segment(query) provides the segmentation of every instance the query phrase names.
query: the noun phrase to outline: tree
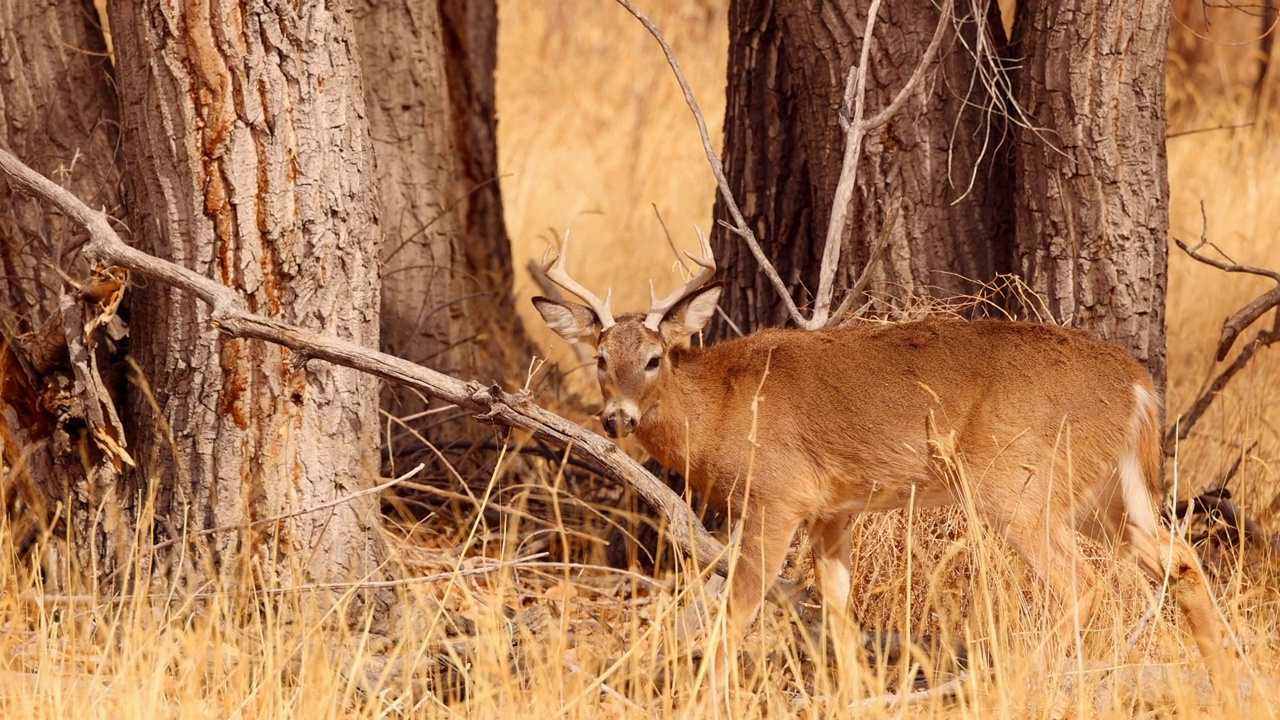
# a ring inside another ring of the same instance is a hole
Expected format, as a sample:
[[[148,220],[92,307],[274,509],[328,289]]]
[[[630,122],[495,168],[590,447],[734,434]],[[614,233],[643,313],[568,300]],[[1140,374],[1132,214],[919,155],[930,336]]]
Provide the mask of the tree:
[[[129,0],[109,3],[115,43],[126,198],[133,245],[237,289],[258,312],[370,345],[377,342],[381,236],[369,132],[351,14],[344,2],[331,9],[317,3],[262,3],[251,9]],[[376,574],[385,556],[376,499],[367,495],[320,512],[303,512],[370,486],[377,475],[376,383],[358,372],[321,363],[296,364],[290,354],[275,345],[220,337],[198,301],[160,284],[146,284],[132,290],[132,350],[141,371],[130,399],[131,434],[139,466],[117,497],[129,530],[153,512],[166,536],[221,527],[202,558],[236,582],[243,552],[263,576],[285,582],[354,580]],[[287,520],[245,533],[245,523],[293,513]]]
[[[494,2],[376,2],[358,1],[356,28],[362,59],[386,239],[383,253],[382,348],[387,352],[458,376],[507,380],[521,365],[513,356],[527,346],[515,317],[511,288],[513,271],[497,181],[496,122],[493,75],[496,62],[496,8]],[[481,434],[456,410],[408,422],[441,447],[464,476],[491,469],[489,453],[467,454]],[[421,396],[390,387],[389,412],[411,417],[428,407]]]
[[[1163,301],[1167,186],[1164,179],[1164,57],[1168,7],[1139,8],[1120,3],[1059,5],[1033,1],[1019,4],[1011,43],[1006,41],[995,1],[957,12],[938,58],[917,90],[885,127],[869,136],[858,166],[857,184],[838,277],[847,288],[863,270],[879,237],[887,238],[885,256],[873,271],[869,290],[883,312],[918,294],[946,298],[975,290],[1005,272],[1014,272],[1039,293],[1056,316],[1128,347],[1164,383]],[[770,3],[743,0],[731,6],[729,91],[725,127],[726,169],[730,186],[740,195],[747,220],[798,301],[807,301],[818,272],[844,141],[838,125],[847,72],[860,55],[866,9],[825,6],[818,16],[793,0]],[[909,81],[939,20],[938,11],[916,3],[886,2],[869,48],[867,107],[879,111]],[[772,291],[733,233],[720,227],[712,240],[728,271],[724,308],[744,330],[786,321]],[[1048,206],[1050,178],[1071,177],[1065,204]],[[1121,77],[1107,86],[1108,107],[1090,97],[1090,80]],[[1109,131],[1120,114],[1141,119]],[[1109,45],[1084,43],[1086,29]],[[721,199],[716,218],[729,217]]]
[[[113,1],[115,84],[93,4],[66,1],[18,6],[2,18],[62,33],[6,33],[24,46],[3,77],[10,146],[32,156],[51,143],[46,172],[69,167],[77,196],[105,202],[138,247],[241,292],[255,312],[371,346],[377,341],[394,352],[465,377],[504,378],[519,364],[487,347],[523,348],[519,325],[485,318],[512,318],[512,270],[497,186],[493,86],[497,26],[493,3],[416,3],[260,4],[248,10]],[[275,345],[221,335],[210,325],[210,310],[174,287],[135,279],[126,293],[132,358],[137,363],[121,409],[127,426],[115,455],[88,441],[82,422],[73,429],[88,455],[40,442],[30,431],[54,421],[40,416],[42,389],[54,382],[26,362],[32,333],[46,316],[58,320],[60,276],[46,258],[66,255],[54,246],[42,258],[28,251],[34,240],[83,237],[82,227],[63,225],[33,198],[14,199],[6,183],[6,289],[15,351],[5,353],[5,454],[12,465],[31,441],[59,480],[28,482],[47,507],[69,495],[78,568],[118,585],[139,552],[161,551],[146,572],[203,582],[211,571],[234,583],[251,571],[271,582],[340,582],[381,574],[385,555],[375,495],[367,492],[378,472],[376,382],[351,370],[296,358]],[[430,432],[436,442],[475,438],[448,421]],[[175,552],[186,539],[195,539],[198,554]],[[412,412],[418,394],[391,409]],[[70,277],[84,279],[91,269],[68,267]],[[138,468],[125,471],[121,458],[131,453]],[[12,387],[30,403],[15,405]],[[66,337],[56,322],[50,337]]]
[[[1152,371],[1159,389],[1165,387],[1165,303],[1169,188],[1167,178],[1165,76],[1170,4],[1034,0],[1019,3],[1010,50],[1023,59],[1014,75],[1015,100],[1028,116],[1014,135],[1016,256],[1019,275],[1045,299],[1053,316],[1092,330],[1128,349]]]
[[[875,237],[888,233],[888,253],[877,269],[872,291],[895,304],[913,295],[973,292],[976,283],[1011,269],[1010,179],[1007,166],[990,150],[1004,134],[1004,119],[994,112],[990,89],[975,80],[974,40],[987,31],[986,18],[965,17],[956,23],[960,33],[949,35],[927,83],[864,149],[839,276],[850,286],[868,260]],[[845,142],[838,118],[849,68],[858,60],[867,9],[859,4],[827,5],[817,14],[801,3],[744,0],[731,3],[729,68],[725,128],[725,168],[731,187],[741,200],[745,216],[800,304],[812,299]],[[935,32],[940,16],[934,6],[900,2],[884,7],[870,55],[867,103],[871,109],[883,108],[905,83]],[[728,275],[722,307],[744,329],[781,324],[789,319],[744,246],[729,230],[719,226],[712,239]],[[893,228],[883,227],[893,208],[899,208]],[[722,199],[717,205],[716,218],[728,218]]]
[[[21,549],[33,540],[53,506],[63,501],[77,518],[90,516],[110,487],[85,477],[95,472],[82,464],[78,446],[53,423],[38,420],[48,410],[38,379],[59,363],[56,343],[49,342],[47,329],[60,336],[59,288],[62,274],[85,277],[78,250],[85,237],[83,229],[32,198],[16,195],[7,184],[0,184],[0,266],[3,270],[1,329],[4,346],[0,372],[5,388],[0,416],[5,464],[26,478],[16,484],[19,506],[9,513],[14,546]],[[78,0],[13,0],[0,6],[0,142],[86,201],[115,213],[119,212],[118,124],[115,98],[103,36],[92,3]],[[65,551],[87,568],[95,551],[103,548],[94,531],[75,525]]]

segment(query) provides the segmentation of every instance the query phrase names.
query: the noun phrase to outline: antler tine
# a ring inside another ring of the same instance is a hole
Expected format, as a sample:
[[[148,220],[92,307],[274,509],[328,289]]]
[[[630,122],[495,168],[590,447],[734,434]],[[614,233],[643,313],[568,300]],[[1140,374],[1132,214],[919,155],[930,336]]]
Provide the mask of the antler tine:
[[[548,262],[547,257],[551,250],[544,251],[543,264],[543,270],[550,280],[565,290],[586,302],[597,316],[604,330],[616,324],[610,307],[611,297],[611,289],[606,293],[606,297],[602,300],[582,285],[570,277],[565,268],[565,261],[567,256],[569,244],[569,235],[566,230],[559,252],[552,262]]]
[[[686,284],[662,300],[657,298],[652,280],[650,283],[650,299],[651,307],[643,324],[651,330],[657,331],[660,322],[667,312],[684,298],[703,287],[710,281],[716,270],[716,265],[712,249],[708,239],[698,228],[697,232],[701,245],[702,257],[698,258],[687,252],[686,256],[701,268]]]

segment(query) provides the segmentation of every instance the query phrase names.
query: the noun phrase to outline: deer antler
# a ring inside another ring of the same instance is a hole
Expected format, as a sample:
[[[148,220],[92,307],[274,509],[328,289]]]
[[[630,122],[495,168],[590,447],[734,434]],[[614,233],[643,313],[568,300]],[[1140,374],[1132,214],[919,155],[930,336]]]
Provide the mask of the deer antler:
[[[565,260],[567,256],[569,243],[569,235],[566,230],[558,255],[552,261],[548,261],[549,248],[544,254],[542,268],[547,277],[553,282],[565,290],[575,295],[587,303],[600,321],[602,331],[616,324],[610,307],[611,293],[611,288],[606,294],[603,301],[582,285],[570,277],[565,268]]]
[[[697,233],[701,242],[702,260],[686,252],[686,256],[701,268],[684,286],[660,301],[656,295],[652,280],[650,282],[650,297],[651,307],[644,322],[645,327],[657,331],[661,321],[668,311],[687,296],[705,286],[715,273],[716,265],[711,246],[705,235],[699,229]]]

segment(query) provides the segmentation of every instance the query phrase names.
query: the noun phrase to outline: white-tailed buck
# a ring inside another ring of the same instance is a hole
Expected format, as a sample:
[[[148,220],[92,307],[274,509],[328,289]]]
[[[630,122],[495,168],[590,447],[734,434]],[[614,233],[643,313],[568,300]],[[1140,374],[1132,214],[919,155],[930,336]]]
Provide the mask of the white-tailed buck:
[[[1080,532],[1127,550],[1149,576],[1163,581],[1167,568],[1178,604],[1187,615],[1196,643],[1217,676],[1228,671],[1223,629],[1193,551],[1163,528],[1157,517],[1161,455],[1158,399],[1148,372],[1125,351],[1077,331],[1029,322],[935,319],[810,331],[768,329],[706,348],[690,344],[715,311],[722,287],[708,282],[716,267],[705,239],[699,273],[664,301],[653,296],[649,313],[613,316],[609,306],[564,272],[565,246],[546,274],[590,306],[534,297],[537,310],[559,336],[595,347],[603,400],[603,427],[611,437],[634,435],[647,451],[744,524],[727,602],[731,623],[739,633],[753,620],[799,526],[809,524],[819,589],[830,614],[844,618],[850,594],[851,520],[855,513],[956,503],[966,491],[981,517],[1008,539],[1083,627],[1088,621],[1098,577],[1080,555],[1074,533]],[[969,488],[963,492],[938,449],[946,445],[966,470]],[[1078,626],[1067,620],[1058,648]]]

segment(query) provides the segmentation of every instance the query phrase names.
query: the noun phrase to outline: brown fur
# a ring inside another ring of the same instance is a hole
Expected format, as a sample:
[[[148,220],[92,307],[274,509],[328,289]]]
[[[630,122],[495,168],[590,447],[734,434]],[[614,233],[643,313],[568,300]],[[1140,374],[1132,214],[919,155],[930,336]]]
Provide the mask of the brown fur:
[[[734,566],[729,602],[731,622],[740,630],[752,621],[797,529],[806,523],[812,530],[814,564],[823,598],[839,622],[849,598],[850,520],[858,512],[956,503],[968,491],[979,516],[1006,536],[1083,627],[1092,607],[1097,577],[1080,555],[1072,533],[1079,531],[1129,551],[1152,578],[1163,579],[1164,557],[1172,548],[1174,588],[1200,649],[1213,663],[1222,657],[1223,631],[1193,552],[1154,522],[1160,463],[1158,409],[1149,373],[1123,350],[1077,331],[1044,324],[930,319],[895,325],[866,325],[810,332],[772,329],[706,348],[689,348],[687,338],[701,328],[719,295],[717,285],[691,294],[668,311],[657,331],[643,325],[639,315],[625,315],[601,332],[579,305],[572,310],[583,332],[560,334],[595,345],[604,362],[599,374],[606,415],[625,435],[631,428],[645,449],[743,522],[742,545]],[[951,453],[965,471],[948,471],[938,457]],[[1078,623],[1067,620],[1056,647],[1062,648]],[[1122,458],[1130,458],[1130,486],[1126,493]],[[657,371],[644,370],[654,356],[662,358]],[[957,487],[957,477],[967,477],[968,488]]]

